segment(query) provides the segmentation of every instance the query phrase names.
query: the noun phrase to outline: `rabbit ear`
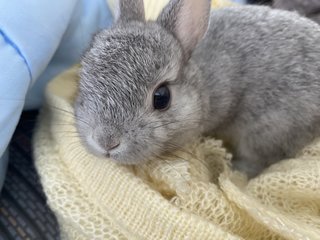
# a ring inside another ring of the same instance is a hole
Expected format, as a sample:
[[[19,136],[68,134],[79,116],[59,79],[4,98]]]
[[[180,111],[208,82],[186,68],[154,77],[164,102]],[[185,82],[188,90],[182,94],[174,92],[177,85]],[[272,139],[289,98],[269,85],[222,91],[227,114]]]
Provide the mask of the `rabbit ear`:
[[[188,58],[201,38],[202,39],[208,28],[211,2],[210,0],[171,0],[168,5],[164,8],[162,12],[159,16],[157,20],[160,24],[174,35],[180,41],[185,52]]]
[[[115,18],[117,22],[121,22],[138,21],[144,22],[145,21],[145,17],[144,4],[143,0],[117,0],[117,3],[115,9]]]

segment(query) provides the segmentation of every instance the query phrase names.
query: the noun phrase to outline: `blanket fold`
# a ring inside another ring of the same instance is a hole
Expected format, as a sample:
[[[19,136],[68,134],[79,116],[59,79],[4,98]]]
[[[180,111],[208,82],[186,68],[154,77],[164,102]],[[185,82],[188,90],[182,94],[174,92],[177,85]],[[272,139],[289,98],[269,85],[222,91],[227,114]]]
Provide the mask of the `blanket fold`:
[[[100,159],[88,153],[83,147],[78,137],[74,124],[72,103],[76,92],[78,66],[61,75],[49,84],[46,94],[47,105],[42,111],[34,140],[34,150],[37,168],[50,206],[56,214],[60,225],[63,239],[211,239],[320,239],[320,143],[316,143],[303,150],[296,159],[284,160],[266,170],[263,174],[248,182],[242,174],[231,171],[229,167],[231,156],[223,148],[221,142],[210,138],[200,139],[188,147],[190,152],[178,151],[174,154],[175,158],[169,157],[167,161],[160,160],[133,167],[122,166],[106,159]]]

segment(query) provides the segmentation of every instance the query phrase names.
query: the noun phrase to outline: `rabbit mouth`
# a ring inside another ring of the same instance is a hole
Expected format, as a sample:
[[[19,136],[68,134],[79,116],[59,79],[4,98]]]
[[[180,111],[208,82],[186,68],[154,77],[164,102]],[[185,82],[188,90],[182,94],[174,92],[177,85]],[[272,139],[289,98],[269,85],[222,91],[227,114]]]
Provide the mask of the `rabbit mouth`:
[[[163,154],[164,147],[158,146],[160,147],[156,147],[151,144],[142,145],[136,146],[138,145],[128,145],[124,144],[118,148],[113,151],[110,151],[110,156],[106,156],[111,160],[117,163],[127,165],[138,165],[143,164],[150,161],[161,158],[160,156]]]

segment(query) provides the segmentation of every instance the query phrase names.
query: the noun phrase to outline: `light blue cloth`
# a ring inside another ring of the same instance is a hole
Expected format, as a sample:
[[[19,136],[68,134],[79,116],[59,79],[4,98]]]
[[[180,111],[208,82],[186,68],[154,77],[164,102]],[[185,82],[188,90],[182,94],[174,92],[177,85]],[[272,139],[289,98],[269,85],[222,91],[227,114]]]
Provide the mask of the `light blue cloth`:
[[[0,188],[1,188],[3,176],[7,165],[7,154],[4,154],[10,140],[15,129],[20,116],[23,109],[34,109],[41,105],[43,97],[43,90],[47,82],[53,77],[79,60],[80,56],[87,47],[93,34],[100,29],[108,27],[112,21],[112,17],[105,0],[56,0],[52,1],[46,0],[41,1],[37,0],[0,0],[0,158]]]
[[[246,4],[248,2],[245,0],[232,0],[234,1],[242,4]]]
[[[233,2],[241,4],[245,4],[248,2],[245,0],[232,0]]]

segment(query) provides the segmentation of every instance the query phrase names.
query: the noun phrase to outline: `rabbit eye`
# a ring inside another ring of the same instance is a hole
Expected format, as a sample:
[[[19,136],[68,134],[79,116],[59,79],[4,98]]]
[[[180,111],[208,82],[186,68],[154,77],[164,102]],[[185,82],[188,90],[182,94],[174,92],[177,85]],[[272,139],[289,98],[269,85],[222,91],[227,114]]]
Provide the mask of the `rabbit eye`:
[[[154,91],[153,102],[154,109],[159,110],[165,110],[169,107],[170,101],[171,96],[170,91],[167,85],[161,85]]]

